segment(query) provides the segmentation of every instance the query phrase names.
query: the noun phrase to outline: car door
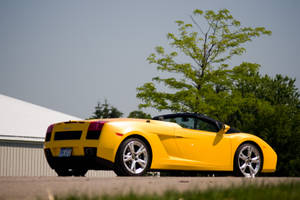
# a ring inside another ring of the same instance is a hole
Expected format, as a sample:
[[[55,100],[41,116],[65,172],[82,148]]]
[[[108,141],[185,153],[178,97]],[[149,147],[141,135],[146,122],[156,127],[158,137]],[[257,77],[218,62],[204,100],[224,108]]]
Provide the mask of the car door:
[[[180,152],[182,158],[188,160],[194,165],[198,165],[203,171],[204,169],[211,170],[224,170],[230,167],[231,159],[231,144],[229,136],[225,134],[218,133],[218,127],[213,123],[203,119],[195,117],[186,117],[182,116],[176,118],[176,122],[183,127],[175,129],[175,140]]]

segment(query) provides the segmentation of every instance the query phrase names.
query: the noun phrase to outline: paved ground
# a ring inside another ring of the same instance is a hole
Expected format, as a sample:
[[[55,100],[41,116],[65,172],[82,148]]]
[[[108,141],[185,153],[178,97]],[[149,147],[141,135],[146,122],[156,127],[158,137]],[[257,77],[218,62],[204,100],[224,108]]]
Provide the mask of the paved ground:
[[[139,193],[157,193],[159,194],[167,190],[176,189],[174,190],[183,191],[199,188],[200,189],[206,189],[212,187],[231,187],[232,185],[251,184],[259,184],[263,183],[268,184],[276,184],[281,182],[294,181],[300,181],[300,178],[278,178],[274,177],[270,178],[253,178],[255,179],[247,178],[225,177],[129,177],[97,178],[88,178],[84,177],[80,178],[70,177],[63,178],[59,177],[0,177],[0,200],[8,199],[10,200],[25,199],[23,200],[32,199],[52,199],[53,195],[66,195],[74,192],[79,194],[84,193],[89,195],[114,194],[126,193],[132,191]]]

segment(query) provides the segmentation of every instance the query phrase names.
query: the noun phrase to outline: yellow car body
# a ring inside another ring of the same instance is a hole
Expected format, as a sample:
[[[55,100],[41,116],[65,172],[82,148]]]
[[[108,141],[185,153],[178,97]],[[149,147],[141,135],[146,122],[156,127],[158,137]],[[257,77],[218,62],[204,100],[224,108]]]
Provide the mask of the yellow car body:
[[[48,131],[44,147],[46,156],[50,166],[54,169],[65,166],[68,168],[81,168],[82,162],[89,162],[86,160],[75,162],[69,162],[68,160],[72,158],[82,158],[89,157],[89,150],[93,157],[105,161],[97,163],[104,166],[96,166],[97,162],[84,166],[85,170],[92,169],[113,169],[117,163],[116,160],[121,144],[128,138],[139,138],[149,147],[151,156],[149,156],[150,165],[148,170],[163,170],[206,171],[234,171],[235,166],[234,162],[237,149],[244,143],[250,143],[258,147],[262,158],[261,160],[262,164],[260,171],[264,173],[273,172],[276,170],[277,156],[274,150],[264,141],[258,137],[247,133],[226,133],[230,126],[224,126],[224,129],[215,132],[185,128],[176,123],[156,120],[136,119],[129,119],[122,118],[118,119],[104,119],[62,122],[51,125]],[[95,123],[100,121],[102,123],[101,132],[99,138],[88,139],[87,134],[91,123]],[[62,139],[55,139],[57,133],[69,134],[81,132],[81,135],[77,139],[66,137]],[[64,156],[61,151],[66,148],[71,150],[70,155]],[[62,162],[59,166],[56,162]],[[67,161],[63,162],[65,158]]]

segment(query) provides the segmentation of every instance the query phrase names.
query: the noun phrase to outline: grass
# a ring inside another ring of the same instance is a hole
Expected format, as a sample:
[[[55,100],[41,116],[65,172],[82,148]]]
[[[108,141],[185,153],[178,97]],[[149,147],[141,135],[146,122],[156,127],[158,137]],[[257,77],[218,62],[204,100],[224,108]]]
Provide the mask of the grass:
[[[252,185],[242,186],[225,189],[216,188],[214,189],[212,188],[204,191],[198,190],[194,190],[183,192],[172,191],[168,191],[161,195],[151,194],[143,194],[145,195],[130,193],[126,195],[109,195],[88,197],[87,195],[70,195],[65,197],[61,197],[55,196],[55,200],[254,200],[263,200],[267,199],[270,200],[274,199],[283,200],[300,200],[300,182],[291,182],[289,183],[283,183],[276,185]]]

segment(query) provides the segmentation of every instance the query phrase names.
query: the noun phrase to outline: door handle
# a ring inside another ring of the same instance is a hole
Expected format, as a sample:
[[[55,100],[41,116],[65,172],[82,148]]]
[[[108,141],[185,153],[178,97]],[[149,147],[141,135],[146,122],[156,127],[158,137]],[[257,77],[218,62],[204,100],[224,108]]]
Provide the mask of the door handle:
[[[185,138],[182,136],[175,136],[175,138]]]

